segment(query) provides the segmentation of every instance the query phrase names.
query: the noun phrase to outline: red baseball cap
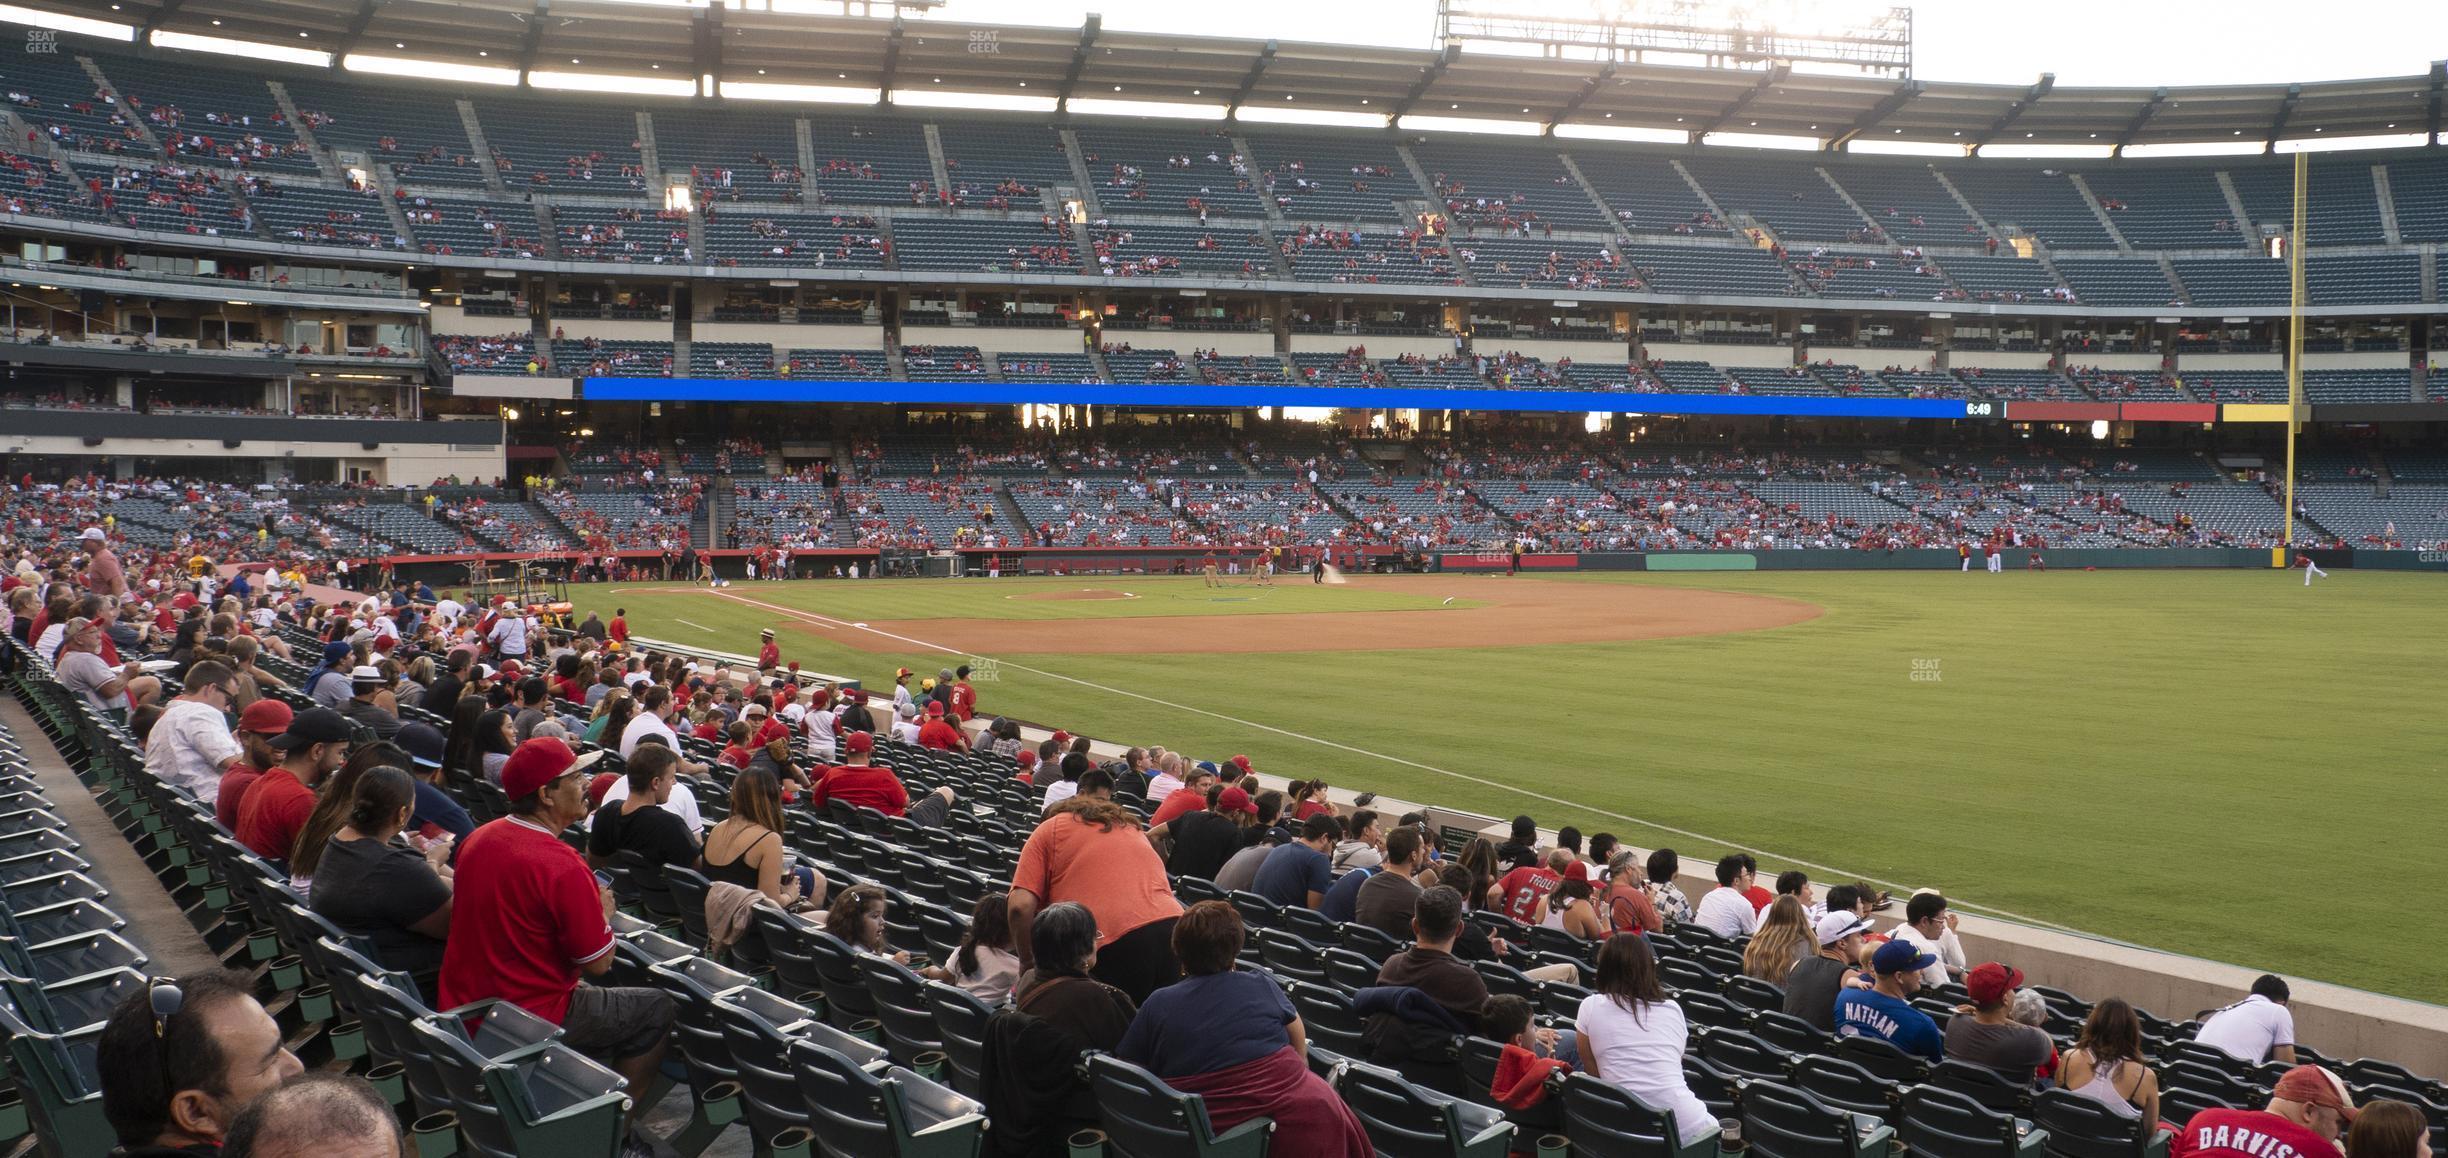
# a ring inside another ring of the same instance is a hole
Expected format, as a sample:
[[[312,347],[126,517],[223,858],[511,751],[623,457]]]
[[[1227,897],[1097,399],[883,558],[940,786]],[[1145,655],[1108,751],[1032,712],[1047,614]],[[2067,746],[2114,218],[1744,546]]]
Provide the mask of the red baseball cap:
[[[941,716],[945,714],[945,709],[943,704],[939,702],[929,702],[926,706],[925,713],[930,716]]]
[[[1018,765],[1023,768],[1034,768],[1038,762],[1037,754],[1033,750],[1023,749],[1015,754],[1015,759]]]
[[[1564,879],[1596,883],[1596,871],[1588,862],[1576,859],[1568,864],[1563,874]]]
[[[286,702],[277,699],[263,698],[249,705],[240,716],[239,730],[265,735],[277,735],[286,731],[294,717],[294,712]]]
[[[1993,1005],[2003,1002],[2009,994],[2023,986],[2025,978],[2021,970],[1995,962],[1987,962],[1973,968],[1966,976],[1964,983],[1971,1000],[1977,1005]]]
[[[1214,803],[1213,810],[1219,812],[1241,812],[1256,816],[1258,811],[1248,794],[1238,787],[1228,786],[1220,791]]]
[[[914,674],[912,670],[907,668],[898,668],[895,675],[896,682],[902,679],[905,679]]]
[[[1252,763],[1250,758],[1246,755],[1236,754],[1230,758],[1230,762],[1245,773],[1251,771]]]
[[[543,737],[522,742],[510,755],[500,771],[504,792],[513,802],[533,793],[562,776],[586,769],[601,759],[603,752],[599,749],[580,756],[559,738]]]
[[[844,736],[842,742],[846,751],[860,753],[871,752],[874,746],[874,739],[871,734],[863,731],[851,731]]]
[[[1058,744],[1068,744],[1074,737],[1066,731],[1058,730],[1052,734],[1051,739]]]
[[[2334,1073],[2324,1067],[2313,1065],[2300,1065],[2287,1070],[2272,1088],[2272,1097],[2311,1106],[2327,1106],[2338,1111],[2345,1121],[2352,1122],[2359,1113],[2344,1082]]]

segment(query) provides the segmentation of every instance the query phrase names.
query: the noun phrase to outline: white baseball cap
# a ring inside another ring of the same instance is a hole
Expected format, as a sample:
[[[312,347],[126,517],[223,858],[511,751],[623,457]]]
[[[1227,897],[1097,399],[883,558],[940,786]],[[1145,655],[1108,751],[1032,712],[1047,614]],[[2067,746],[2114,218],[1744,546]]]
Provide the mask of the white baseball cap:
[[[1832,945],[1848,936],[1868,931],[1871,927],[1870,922],[1849,911],[1832,911],[1823,915],[1816,924],[1816,934],[1818,942],[1822,947]]]
[[[106,532],[100,526],[90,526],[83,529],[80,535],[80,541],[107,541]]]

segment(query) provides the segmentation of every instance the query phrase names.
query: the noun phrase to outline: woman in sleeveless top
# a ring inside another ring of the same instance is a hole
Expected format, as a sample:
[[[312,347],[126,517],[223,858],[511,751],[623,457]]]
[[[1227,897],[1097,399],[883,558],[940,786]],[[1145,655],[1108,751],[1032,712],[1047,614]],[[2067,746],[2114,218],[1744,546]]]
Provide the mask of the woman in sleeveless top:
[[[2139,1021],[2129,1003],[2113,997],[2096,1004],[2084,1023],[2076,1045],[2064,1055],[2058,1073],[2059,1085],[2075,1094],[2095,1102],[2122,1119],[2139,1121],[2145,1137],[2159,1126],[2159,1089],[2155,1073],[2142,1062]]]
[[[786,850],[781,832],[784,822],[778,782],[770,771],[753,769],[742,771],[732,783],[731,814],[706,835],[699,866],[710,881],[730,883],[762,893],[776,904],[788,908],[800,901],[803,891],[812,902],[822,897],[821,877],[811,881],[812,870],[802,865],[798,873],[784,873]]]

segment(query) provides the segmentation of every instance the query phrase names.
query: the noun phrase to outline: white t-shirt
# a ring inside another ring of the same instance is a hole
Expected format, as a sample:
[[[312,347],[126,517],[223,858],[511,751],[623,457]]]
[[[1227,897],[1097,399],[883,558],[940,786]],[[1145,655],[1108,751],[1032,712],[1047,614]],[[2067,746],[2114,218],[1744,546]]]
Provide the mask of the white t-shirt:
[[[2289,1008],[2255,993],[2237,1003],[2213,1012],[2201,1025],[2194,1040],[2218,1049],[2249,1064],[2258,1064],[2267,1059],[2273,1047],[2294,1045],[2292,1016]]]
[[[682,819],[692,833],[703,834],[704,826],[698,803],[688,783],[681,781],[675,783],[670,796],[659,806]],[[589,816],[588,825],[591,832],[595,816],[600,815],[603,808],[617,806],[630,792],[628,778],[624,776],[614,781],[607,790],[596,812]]]
[[[672,728],[661,719],[651,713],[640,713],[631,719],[625,727],[618,744],[618,753],[625,762],[632,756],[641,740],[648,735],[659,735],[676,755],[682,752],[680,740]]]
[[[1048,785],[1041,808],[1041,812],[1050,812],[1053,808],[1077,794],[1078,788],[1077,781],[1057,779]]]
[[[444,598],[437,601],[431,613],[432,618],[446,628],[455,625],[457,621],[465,612],[465,606],[453,599]]]
[[[1891,939],[1903,941],[1912,945],[1922,952],[1934,955],[1939,959],[1923,972],[1923,986],[1928,987],[1944,986],[1950,979],[1950,968],[1962,969],[1963,953],[1951,930],[1946,931],[1936,940],[1925,938],[1909,924],[1898,924],[1890,933]]]
[[[1637,1016],[1604,994],[1593,994],[1583,1000],[1576,1021],[1585,1058],[1595,1042],[1598,1079],[1674,1115],[1681,1142],[1687,1146],[1719,1130],[1717,1118],[1689,1087],[1682,1068],[1688,1040],[1688,1024],[1682,1009],[1672,1001],[1638,1005]]]
[[[145,753],[146,770],[197,800],[215,799],[223,764],[244,754],[222,713],[196,701],[182,698],[169,701],[149,736]]]
[[[96,653],[84,651],[63,652],[54,667],[55,674],[62,684],[79,692],[93,708],[104,711],[123,708],[127,705],[123,696],[106,701],[100,693],[101,688],[119,676],[119,672],[113,668]]]
[[[505,657],[521,657],[527,654],[527,622],[521,615],[505,614],[498,618],[488,637]]]
[[[1184,781],[1167,773],[1158,772],[1149,777],[1146,799],[1150,805],[1161,804],[1166,797],[1184,786]]]
[[[1693,922],[1723,937],[1734,939],[1756,932],[1759,924],[1758,912],[1743,893],[1734,889],[1721,886],[1711,890],[1703,896],[1694,914]]]
[[[813,755],[829,761],[834,753],[838,712],[830,707],[820,710],[807,712],[801,722]]]

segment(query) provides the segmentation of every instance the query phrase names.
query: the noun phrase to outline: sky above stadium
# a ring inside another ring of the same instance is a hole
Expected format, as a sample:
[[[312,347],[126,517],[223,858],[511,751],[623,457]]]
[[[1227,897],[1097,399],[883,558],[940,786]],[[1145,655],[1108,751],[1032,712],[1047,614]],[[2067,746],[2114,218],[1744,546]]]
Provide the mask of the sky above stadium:
[[[1928,80],[2025,84],[2046,71],[2068,86],[2195,85],[2308,81],[2420,74],[2433,59],[2448,57],[2448,5],[2427,0],[2330,0],[2317,6],[2262,0],[2211,3],[2158,0],[1920,0],[1914,4],[1916,76]],[[1100,12],[1108,29],[1422,48],[1433,44],[1436,0],[1215,0],[1202,4],[1171,0],[947,0],[938,18],[966,22],[1078,26],[1088,11]],[[1559,0],[1558,12],[1589,9]]]

